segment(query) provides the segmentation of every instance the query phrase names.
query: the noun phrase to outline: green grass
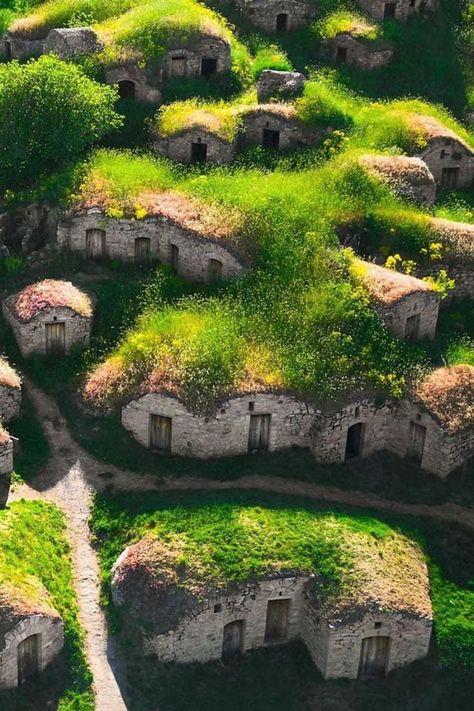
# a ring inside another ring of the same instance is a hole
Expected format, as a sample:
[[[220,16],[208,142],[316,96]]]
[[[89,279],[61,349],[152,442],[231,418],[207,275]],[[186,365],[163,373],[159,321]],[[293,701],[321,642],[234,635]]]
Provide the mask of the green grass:
[[[70,550],[66,538],[64,516],[53,504],[20,500],[11,504],[6,510],[0,512],[0,528],[2,532],[0,544],[0,581],[30,599],[35,595],[37,580],[48,592],[48,601],[61,616],[65,625],[65,648],[62,660],[55,664],[55,669],[45,677],[39,689],[34,687],[26,688],[14,693],[0,692],[0,706],[11,711],[26,709],[39,709],[38,702],[46,704],[50,701],[57,704],[60,711],[93,711],[94,706],[91,689],[91,676],[84,657],[82,647],[83,639],[77,616],[78,612],[72,576]]]

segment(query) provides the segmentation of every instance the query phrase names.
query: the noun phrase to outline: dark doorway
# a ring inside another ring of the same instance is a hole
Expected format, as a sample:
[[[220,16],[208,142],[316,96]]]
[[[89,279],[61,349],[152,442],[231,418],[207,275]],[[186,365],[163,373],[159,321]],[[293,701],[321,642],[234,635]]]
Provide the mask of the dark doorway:
[[[262,136],[262,144],[264,148],[278,149],[280,141],[280,131],[264,128]]]
[[[105,256],[106,248],[106,233],[104,230],[95,228],[86,230],[86,257],[91,258],[102,258]]]
[[[387,664],[390,638],[382,636],[374,636],[362,640],[362,644],[358,674],[359,678],[373,678],[385,676]]]
[[[4,40],[4,57],[8,60],[12,59],[12,54],[11,43],[9,40]]]
[[[249,437],[248,448],[249,452],[256,451],[268,451],[271,419],[271,415],[264,414],[266,415],[251,415],[250,418]]]
[[[171,244],[170,247],[170,261],[173,272],[177,274],[179,269],[179,249],[177,245]]]
[[[122,99],[135,99],[135,82],[128,80],[124,80],[119,82],[118,83],[118,87],[119,97]]]
[[[217,58],[201,58],[201,75],[206,78],[209,78],[217,73]]]
[[[19,684],[23,684],[28,679],[36,675],[39,669],[39,662],[38,658],[39,654],[39,635],[33,635],[23,640],[18,644],[17,651],[18,681]]]
[[[336,60],[340,63],[347,63],[347,56],[348,52],[346,47],[338,46],[336,52]]]
[[[265,637],[265,643],[278,643],[286,640],[288,635],[289,599],[269,600],[267,607],[267,611]]]
[[[199,163],[206,162],[207,158],[207,149],[208,147],[206,143],[200,142],[191,142],[191,163]]]
[[[223,267],[223,263],[219,260],[210,258],[208,266],[208,279],[210,282],[221,281],[222,279]]]
[[[413,463],[421,467],[423,457],[426,434],[426,427],[414,422],[410,422],[409,431],[409,443],[407,453],[407,458]]]
[[[46,323],[46,355],[63,355],[65,352],[65,323],[51,322],[53,323]]]
[[[244,633],[244,620],[237,620],[224,626],[222,656],[223,660],[233,659],[241,654],[243,649]]]
[[[172,418],[159,415],[150,415],[150,444],[151,448],[164,452],[171,452],[172,425]]]
[[[149,260],[150,254],[150,246],[151,242],[150,238],[137,238],[135,241],[135,262],[144,262]]]
[[[441,178],[441,188],[445,190],[452,190],[456,189],[458,185],[460,169],[457,167],[453,167],[449,168],[443,168]]]
[[[397,6],[397,3],[386,3],[384,7],[384,20],[391,19],[395,19]]]
[[[408,341],[413,342],[417,340],[419,336],[420,324],[420,314],[416,314],[411,316],[407,318],[405,328],[405,339]]]
[[[289,17],[288,14],[284,13],[279,13],[276,18],[276,31],[279,32],[286,32],[288,29],[288,21]]]
[[[363,423],[356,423],[348,428],[347,434],[345,454],[345,461],[358,458],[361,454],[362,449],[363,429]]]

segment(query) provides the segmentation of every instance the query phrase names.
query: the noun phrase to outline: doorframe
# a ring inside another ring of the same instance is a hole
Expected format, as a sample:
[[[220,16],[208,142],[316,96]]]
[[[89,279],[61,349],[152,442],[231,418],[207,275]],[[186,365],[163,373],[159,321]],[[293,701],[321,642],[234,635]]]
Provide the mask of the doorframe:
[[[385,663],[385,667],[383,677],[384,679],[390,671],[390,666],[392,647],[392,636],[388,634],[368,634],[365,636],[361,637],[359,649],[358,664],[358,669],[357,678],[363,680],[365,675],[359,676],[360,672],[360,664],[362,652],[362,648],[364,640],[367,639],[383,637],[388,638],[387,650],[386,654]],[[370,679],[370,674],[365,677]]]
[[[222,643],[221,648],[222,650],[221,655],[221,659],[224,659],[224,640],[225,630],[228,626],[236,623],[240,623],[241,629],[240,648],[237,654],[242,655],[245,651],[246,624],[247,620],[244,618],[236,618],[238,619],[228,621],[223,625],[222,630]]]
[[[279,645],[287,643],[289,640],[290,618],[290,612],[292,605],[292,597],[285,597],[269,598],[267,602],[265,622],[264,639],[264,646],[270,646]],[[287,602],[287,614],[286,623],[285,636],[280,639],[273,641],[265,641],[268,615],[268,608],[270,603],[275,602],[279,602],[283,601]]]
[[[32,632],[28,629],[28,633],[23,636],[17,641],[16,648],[16,661],[17,683],[17,687],[21,686],[20,685],[19,672],[19,657],[18,648],[20,644],[30,637],[37,637],[37,672],[38,674],[42,672],[44,668],[43,657],[43,636],[41,632]]]

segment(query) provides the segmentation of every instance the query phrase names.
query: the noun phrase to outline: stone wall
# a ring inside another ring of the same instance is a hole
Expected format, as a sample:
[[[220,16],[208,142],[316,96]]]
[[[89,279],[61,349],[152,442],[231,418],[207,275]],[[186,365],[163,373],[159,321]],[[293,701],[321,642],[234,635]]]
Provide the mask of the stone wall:
[[[106,83],[113,86],[117,86],[122,82],[132,82],[134,86],[134,98],[138,101],[153,104],[159,104],[161,101],[161,92],[160,88],[161,78],[160,73],[154,76],[148,71],[131,63],[116,65],[107,67],[104,72]]]
[[[445,269],[449,277],[455,281],[454,289],[448,293],[447,297],[440,304],[442,308],[450,305],[454,299],[458,299],[469,298],[474,299],[474,265],[467,263],[449,263],[435,262],[433,266],[428,268],[420,267],[417,275],[420,278],[424,276],[431,276],[436,277],[440,270]]]
[[[7,59],[21,59],[31,57],[37,57],[43,54],[45,39],[29,39],[21,36],[8,33],[5,33],[2,38],[0,45],[3,57]]]
[[[47,666],[59,653],[63,647],[64,639],[63,624],[60,618],[48,617],[41,615],[33,615],[22,620],[10,631],[5,634],[3,648],[0,652],[0,688],[13,688],[18,686],[18,671],[17,650],[18,644],[28,637],[34,635],[40,635],[38,668],[42,672]]]
[[[222,279],[227,280],[238,277],[243,271],[243,264],[224,242],[202,236],[181,227],[164,217],[157,216],[145,218],[141,220],[107,218],[100,209],[92,209],[86,212],[66,215],[60,222],[57,236],[59,247],[80,253],[86,258],[86,232],[90,229],[100,229],[105,231],[106,256],[128,262],[135,261],[135,239],[150,239],[150,259],[156,258],[165,264],[171,264],[171,245],[177,246],[179,252],[177,272],[182,278],[192,281],[203,282],[209,281],[209,260],[214,259],[222,262]]]
[[[18,417],[20,411],[21,401],[21,388],[13,388],[9,386],[0,384],[0,421],[7,422],[11,419]]]
[[[325,463],[339,463],[345,461],[348,428],[359,423],[363,423],[360,458],[367,457],[381,450],[385,449],[387,436],[391,422],[391,406],[386,404],[378,408],[373,401],[368,399],[363,399],[343,407],[332,415],[317,414],[311,433],[311,451],[318,462]]]
[[[276,111],[256,110],[243,113],[243,130],[240,142],[243,146],[254,145],[263,145],[263,133],[265,129],[279,132],[279,150],[286,150],[298,147],[315,145],[319,141],[321,136],[315,131],[301,123],[298,119],[286,116]]]
[[[235,0],[236,4],[239,8],[254,25],[268,32],[276,32],[278,29],[277,20],[277,16],[281,14],[287,14],[286,31],[291,31],[309,25],[316,12],[316,6],[312,3],[300,2],[296,0]]]
[[[66,59],[78,55],[88,55],[100,51],[103,47],[93,29],[86,27],[78,28],[66,28],[52,29],[49,33],[44,44],[44,53],[53,53],[61,58]]]
[[[250,419],[250,415],[271,414],[271,420],[268,451],[288,449],[293,446],[306,447],[310,446],[310,430],[314,417],[314,411],[311,406],[289,395],[268,393],[256,393],[227,400],[219,405],[216,413],[207,417],[192,414],[179,400],[168,395],[151,393],[130,402],[122,410],[122,424],[141,445],[150,447],[150,414],[159,415],[172,418],[171,453],[176,455],[206,458],[230,456],[248,453]]]
[[[179,133],[166,138],[159,138],[153,141],[153,146],[156,151],[172,160],[186,164],[192,162],[192,143],[199,143],[207,145],[207,153],[206,162],[210,163],[225,164],[229,164],[233,160],[236,148],[235,143],[224,140],[214,134],[209,132],[201,128],[197,127]]]
[[[438,9],[438,0],[414,0],[413,5],[410,0],[399,0],[396,2],[395,19],[401,22],[406,22],[410,15],[417,13],[434,12]],[[381,22],[385,17],[385,7],[387,3],[385,0],[357,0],[358,4],[368,15]]]
[[[177,77],[181,78],[201,76],[202,72],[202,59],[216,59],[215,73],[220,74],[230,71],[231,67],[231,52],[229,43],[225,40],[221,38],[209,36],[204,36],[193,43],[191,47],[177,47],[167,52],[163,59],[161,64],[162,70],[162,79],[166,80]],[[174,60],[174,58],[184,59],[184,62]]]
[[[3,475],[9,475],[13,470],[13,442],[11,438],[9,438],[3,442],[0,441],[0,474],[3,480]]]
[[[393,58],[394,51],[391,46],[386,46],[382,48],[378,48],[366,42],[360,40],[348,33],[343,33],[338,35],[330,42],[329,49],[329,53],[330,57],[333,62],[343,63],[361,70],[374,70],[385,66],[391,62]],[[344,50],[345,54],[344,58],[341,57],[340,50]]]
[[[373,305],[379,316],[386,326],[395,333],[395,335],[401,339],[405,339],[407,319],[412,316],[419,314],[420,318],[418,336],[417,340],[428,339],[432,340],[435,336],[439,309],[439,297],[436,292],[431,292],[427,291],[408,295],[402,299],[392,304],[381,304],[374,301]]]
[[[418,154],[421,159],[425,161],[433,175],[435,180],[438,185],[442,185],[443,181],[443,168],[459,168],[457,184],[453,187],[458,189],[472,187],[474,179],[474,153],[470,151],[460,142],[450,137],[430,139],[426,148]]]
[[[304,74],[297,72],[271,70],[268,69],[261,72],[257,84],[257,91],[258,101],[261,103],[270,98],[291,97],[299,93],[303,88],[306,81]]]
[[[25,323],[18,320],[11,311],[13,297],[10,297],[3,302],[3,312],[6,320],[12,329],[23,357],[27,357],[35,353],[44,355],[46,351],[46,324],[55,321],[59,323],[65,323],[65,345],[67,353],[73,345],[85,347],[89,344],[91,327],[91,319],[83,317],[66,307],[59,307],[42,310],[36,317]]]

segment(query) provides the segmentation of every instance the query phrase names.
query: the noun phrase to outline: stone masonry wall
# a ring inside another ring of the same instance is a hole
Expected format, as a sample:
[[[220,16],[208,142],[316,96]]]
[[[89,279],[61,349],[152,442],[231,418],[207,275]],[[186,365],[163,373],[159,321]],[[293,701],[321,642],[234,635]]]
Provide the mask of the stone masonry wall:
[[[443,168],[455,168],[459,167],[460,171],[457,186],[458,189],[471,187],[474,183],[474,153],[467,150],[463,144],[450,137],[431,139],[425,149],[417,155],[427,164],[434,177],[437,184],[441,184]]]
[[[172,430],[171,453],[177,455],[206,458],[240,455],[248,452],[249,427],[251,414],[272,414],[269,441],[269,451],[288,449],[293,446],[306,447],[310,445],[309,433],[314,417],[314,411],[311,406],[288,395],[267,393],[257,393],[246,396],[235,397],[220,404],[216,414],[206,417],[192,414],[181,402],[174,398],[163,394],[148,394],[137,400],[133,400],[122,409],[122,424],[142,446],[149,447],[150,441],[150,415],[154,414],[172,418]],[[254,403],[253,410],[249,409],[249,403]]]
[[[453,299],[474,298],[474,265],[458,263],[451,264],[436,262],[432,268],[425,268],[421,267],[418,275],[420,279],[423,276],[436,276],[440,270],[445,269],[449,277],[455,281],[454,289],[448,293],[447,297],[441,302],[441,308],[448,306]]]
[[[409,0],[399,0],[396,3],[395,19],[401,22],[406,22],[410,15],[420,12],[428,11],[433,12],[438,9],[438,0],[416,0],[412,6]],[[357,0],[358,3],[365,12],[377,21],[383,21],[385,9],[386,0]]]
[[[265,111],[250,111],[243,115],[243,130],[241,141],[242,145],[262,145],[263,137],[263,130],[268,129],[280,132],[279,145],[279,150],[286,150],[295,148],[299,146],[307,146],[314,145],[319,141],[320,137],[316,131],[311,130],[302,124],[295,118],[288,118],[275,112]]]
[[[5,634],[4,647],[0,654],[0,688],[13,688],[18,686],[18,673],[17,650],[18,644],[28,637],[36,634],[40,635],[38,670],[43,671],[46,667],[59,653],[63,646],[64,639],[63,622],[58,618],[52,618],[41,615],[35,615],[21,620],[10,632]]]
[[[204,129],[197,127],[164,139],[158,139],[153,144],[154,148],[161,154],[166,156],[172,160],[186,164],[191,162],[192,158],[192,143],[202,143],[207,145],[207,155],[206,162],[221,164],[230,164],[234,157],[236,147],[234,142],[230,142],[223,140],[214,134],[210,133]]]
[[[290,31],[309,25],[316,12],[316,8],[314,4],[310,3],[300,2],[296,0],[235,0],[236,4],[254,25],[268,32],[275,32],[277,29],[277,15],[283,13],[288,15],[287,26],[287,30]]]
[[[14,388],[0,384],[0,421],[7,422],[11,419],[18,417],[20,411],[21,401],[21,388]]]
[[[86,231],[90,229],[103,229],[106,234],[106,255],[111,258],[129,262],[135,260],[135,239],[140,238],[150,238],[150,258],[158,259],[165,264],[171,264],[171,245],[177,246],[179,250],[178,268],[177,273],[183,278],[191,281],[208,282],[209,259],[216,259],[222,263],[222,280],[234,279],[241,274],[244,267],[235,255],[226,247],[225,242],[202,237],[182,228],[163,217],[151,217],[140,220],[107,218],[101,210],[93,209],[85,213],[67,216],[60,221],[57,237],[59,246],[86,256]]]
[[[6,33],[2,38],[0,45],[2,56],[8,59],[20,59],[30,57],[35,57],[39,56],[43,53],[45,40],[43,39],[34,40],[30,39],[26,39],[17,35]]]
[[[338,60],[337,54],[338,48],[343,48],[347,50],[346,60],[346,64],[361,70],[373,70],[387,65],[392,61],[394,52],[392,47],[388,47],[377,49],[358,39],[347,33],[336,35],[330,44],[330,53],[333,63]]]
[[[428,339],[432,340],[435,336],[439,309],[439,296],[434,292],[418,292],[420,293],[410,294],[399,301],[392,304],[387,305],[375,303],[373,304],[380,318],[390,330],[392,330],[398,338],[404,339],[407,319],[411,316],[420,314],[420,319],[418,336],[417,340]]]
[[[2,480],[4,475],[9,475],[13,470],[13,442],[10,438],[5,442],[0,444],[0,473]]]
[[[183,48],[177,47],[166,54],[162,62],[162,79],[166,80],[176,76],[173,69],[173,57],[182,57],[186,59],[184,77],[193,77],[201,75],[201,62],[203,58],[217,59],[216,72],[218,74],[230,71],[231,65],[231,52],[229,43],[221,38],[213,37],[204,37],[194,43],[192,48]]]
[[[125,81],[133,82],[135,89],[135,99],[144,103],[157,104],[161,103],[161,91],[158,85],[159,77],[150,77],[146,70],[138,67],[132,64],[125,64],[121,65],[111,66],[105,69],[105,79],[106,83],[113,86]]]
[[[288,639],[298,637],[301,629],[301,618],[305,604],[304,589],[307,577],[291,577],[263,581],[248,585],[234,592],[216,596],[203,602],[201,608],[190,616],[183,618],[177,628],[159,636],[150,635],[144,642],[145,654],[155,654],[163,662],[177,662],[181,663],[198,662],[220,659],[222,655],[224,626],[234,621],[244,620],[243,651],[248,651],[264,646],[267,606],[269,600],[289,599]]]
[[[70,309],[65,307],[44,310],[29,322],[24,323],[15,318],[10,309],[12,297],[3,302],[3,312],[6,320],[12,329],[23,357],[27,357],[35,353],[46,354],[46,323],[50,323],[55,320],[59,323],[65,323],[65,344],[67,353],[73,345],[87,346],[90,339],[91,319],[82,317]]]

